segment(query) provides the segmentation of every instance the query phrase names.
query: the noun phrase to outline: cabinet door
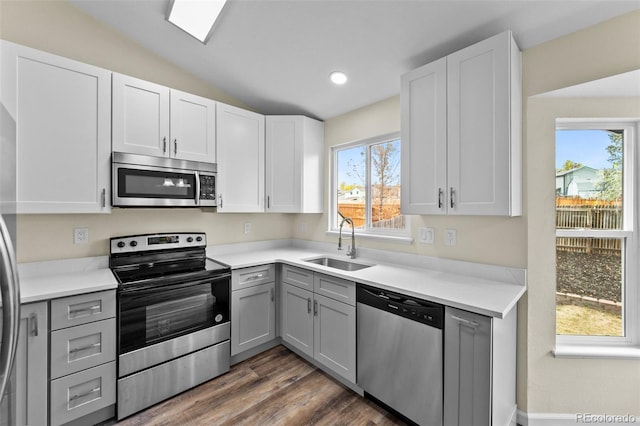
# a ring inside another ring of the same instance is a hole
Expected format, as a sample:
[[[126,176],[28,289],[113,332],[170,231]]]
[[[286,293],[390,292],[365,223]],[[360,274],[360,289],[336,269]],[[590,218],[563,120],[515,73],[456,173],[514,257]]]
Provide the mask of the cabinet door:
[[[275,283],[271,282],[248,288],[232,291],[231,353],[232,356],[274,339],[276,335],[275,330]]]
[[[47,302],[21,305],[20,331],[14,367],[15,381],[12,385],[15,393],[15,417],[11,424],[16,425],[31,425],[38,426],[47,424],[48,387],[47,362],[48,345]]]
[[[302,176],[303,124],[302,117],[266,116],[266,181],[267,211],[294,213],[301,211],[301,195]]]
[[[450,214],[477,215],[509,215],[511,191],[511,155],[519,156],[519,152],[513,152],[511,133],[512,110],[511,95],[511,74],[512,53],[515,49],[513,62],[520,60],[510,32],[505,32],[447,56],[448,87],[448,183]],[[519,135],[515,136],[519,144]]]
[[[401,77],[401,114],[402,138],[401,161],[402,184],[401,189],[401,209],[404,214],[445,214],[447,210],[447,114],[446,110],[447,106],[447,70],[446,57],[407,73]]]
[[[313,350],[315,360],[353,383],[356,382],[356,308],[320,295],[314,294],[314,329],[313,333],[314,339]]]
[[[218,181],[218,212],[264,212],[264,176],[265,152],[264,137],[265,116],[224,104],[218,104],[216,109],[217,123],[216,143],[217,147]]]
[[[166,87],[143,80],[119,74],[114,73],[112,90],[113,96],[113,115],[112,120],[113,136],[112,145],[114,151],[156,156],[169,156],[169,115],[170,89]]]
[[[172,89],[170,93],[171,104],[170,109],[170,123],[171,141],[169,149],[171,157],[192,161],[215,162],[215,113],[216,103],[208,99]]]
[[[282,339],[286,342],[312,358],[314,354],[313,346],[314,342],[313,336],[314,330],[312,309],[313,301],[313,293],[283,282],[282,289],[281,317],[282,335]]]
[[[16,124],[17,144],[17,213],[107,213],[111,210],[106,201],[110,199],[111,105],[110,87],[112,74],[106,70],[26,47],[3,41],[1,46],[2,58],[2,74],[1,101]]]
[[[491,376],[492,372],[491,343],[492,339],[491,328],[491,318],[448,307],[446,307],[445,318],[444,379],[444,425],[475,425],[479,426],[491,424],[491,399],[492,391]]]

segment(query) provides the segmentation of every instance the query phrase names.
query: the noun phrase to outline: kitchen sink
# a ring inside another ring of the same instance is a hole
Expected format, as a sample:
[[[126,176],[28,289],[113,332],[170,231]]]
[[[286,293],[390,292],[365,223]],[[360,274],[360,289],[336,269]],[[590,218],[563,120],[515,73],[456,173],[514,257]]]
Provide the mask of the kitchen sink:
[[[326,257],[322,257],[307,259],[304,261],[320,265],[325,266],[346,271],[355,271],[374,266],[372,265],[363,264],[345,260],[337,259],[332,257],[328,257],[324,256]]]

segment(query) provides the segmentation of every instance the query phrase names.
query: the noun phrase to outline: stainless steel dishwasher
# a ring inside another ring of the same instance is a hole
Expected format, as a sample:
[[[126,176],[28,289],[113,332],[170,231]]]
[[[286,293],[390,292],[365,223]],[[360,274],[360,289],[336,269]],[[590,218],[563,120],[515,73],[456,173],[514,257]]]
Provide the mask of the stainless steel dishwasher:
[[[364,389],[366,396],[372,397],[388,406],[415,423],[424,426],[443,426],[443,327],[444,309],[443,305],[364,285],[358,284],[357,292],[357,385]]]

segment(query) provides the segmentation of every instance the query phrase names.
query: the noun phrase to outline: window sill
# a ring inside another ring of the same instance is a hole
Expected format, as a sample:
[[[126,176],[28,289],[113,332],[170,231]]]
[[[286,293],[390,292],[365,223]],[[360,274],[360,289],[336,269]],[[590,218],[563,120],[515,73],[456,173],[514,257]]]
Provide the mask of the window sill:
[[[356,233],[355,235],[357,239],[362,239],[382,241],[392,243],[400,244],[404,244],[408,245],[413,243],[413,237],[375,234],[360,233]],[[330,230],[325,232],[325,235],[328,235],[338,237],[339,235],[339,231]],[[343,240],[351,239],[351,232],[345,233],[347,232],[343,231],[342,236]]]
[[[617,347],[609,346],[566,345],[562,346],[558,346],[550,352],[557,358],[584,358],[629,359],[640,359],[640,347],[630,347],[632,346]]]

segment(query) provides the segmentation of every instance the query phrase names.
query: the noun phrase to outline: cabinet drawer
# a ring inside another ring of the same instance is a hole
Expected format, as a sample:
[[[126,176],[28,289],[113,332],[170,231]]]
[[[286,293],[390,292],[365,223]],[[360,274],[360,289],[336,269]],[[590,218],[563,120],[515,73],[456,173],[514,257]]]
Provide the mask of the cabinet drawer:
[[[54,379],[111,361],[115,360],[116,344],[116,320],[114,318],[106,320],[87,324],[52,332],[51,337],[50,361],[51,369],[51,378]]]
[[[267,265],[262,265],[253,267],[238,269],[232,271],[232,290],[237,290],[237,289],[250,287],[261,284],[275,281],[275,267],[272,263]]]
[[[355,306],[356,302],[356,287],[354,282],[347,280],[322,274],[316,273],[314,277],[314,292],[344,303]]]
[[[116,372],[115,361],[105,364],[74,374],[51,381],[50,415],[51,425],[60,425],[116,403]]]
[[[64,328],[115,317],[116,309],[116,304],[115,291],[110,290],[106,291],[86,294],[51,300],[51,330],[56,330]]]
[[[309,290],[313,290],[314,273],[311,271],[296,267],[288,265],[282,265],[282,281],[298,287],[303,288]]]

